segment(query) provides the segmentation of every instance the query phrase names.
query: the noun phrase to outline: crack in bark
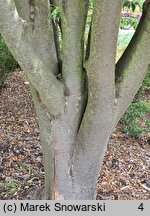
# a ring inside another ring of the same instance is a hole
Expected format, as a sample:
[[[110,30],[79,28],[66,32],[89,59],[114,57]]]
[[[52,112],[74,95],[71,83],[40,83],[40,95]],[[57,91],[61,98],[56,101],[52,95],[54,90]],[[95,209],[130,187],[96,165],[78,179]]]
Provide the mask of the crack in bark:
[[[54,171],[53,184],[53,190],[52,188],[53,191],[53,196],[55,201],[56,197],[56,153],[54,149]]]
[[[30,6],[30,11],[29,16],[32,28],[32,31],[34,31],[34,27],[35,15],[35,0],[29,0],[28,2]]]
[[[61,76],[62,78],[62,58],[61,47],[62,33],[61,21],[61,17],[59,17],[59,21],[56,22],[52,19],[53,30],[54,34],[54,38],[57,55],[58,65],[59,70],[54,74],[58,77]],[[56,0],[50,0],[50,5],[51,3],[52,7],[57,6]],[[59,29],[60,31],[61,37],[60,35],[61,40],[60,38],[59,40]]]

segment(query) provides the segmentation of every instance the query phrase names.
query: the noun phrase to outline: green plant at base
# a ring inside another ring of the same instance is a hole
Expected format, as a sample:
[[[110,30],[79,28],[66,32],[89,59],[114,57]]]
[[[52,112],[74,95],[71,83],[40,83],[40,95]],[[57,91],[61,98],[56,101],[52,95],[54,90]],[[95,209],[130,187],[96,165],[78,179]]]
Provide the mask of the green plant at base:
[[[6,182],[7,183],[2,184],[1,186],[0,184],[0,189],[2,192],[6,197],[13,194],[14,193],[15,193],[18,188],[19,188],[20,184],[18,180],[10,178],[9,176],[8,179],[6,178],[7,179]]]
[[[135,138],[139,138],[140,135],[144,132],[149,132],[150,130],[150,121],[147,116],[148,112],[150,112],[150,101],[138,100],[137,101],[131,104],[122,118],[121,121],[122,122],[124,126],[123,125],[123,130],[124,132],[129,134],[133,137]]]
[[[7,46],[3,39],[1,35],[0,36],[0,86],[2,86],[2,85],[7,78],[8,74],[16,67],[17,63],[16,61],[7,47]]]
[[[150,67],[149,69],[146,76],[140,89],[136,95],[133,102],[129,107],[122,118],[121,121],[123,124],[123,132],[127,133],[133,137],[135,138],[139,138],[142,133],[145,132],[147,133],[150,132],[150,120],[148,116],[150,112],[150,100],[148,100],[146,96],[146,98],[144,98],[144,95],[147,95],[147,90],[149,93],[150,85]]]
[[[150,87],[150,69],[149,69],[147,74],[143,82],[143,87]]]
[[[135,101],[139,99],[137,98],[140,98],[143,94],[144,96],[145,91],[147,91],[150,87],[150,68],[147,73],[145,78],[141,87],[137,93],[135,97]]]

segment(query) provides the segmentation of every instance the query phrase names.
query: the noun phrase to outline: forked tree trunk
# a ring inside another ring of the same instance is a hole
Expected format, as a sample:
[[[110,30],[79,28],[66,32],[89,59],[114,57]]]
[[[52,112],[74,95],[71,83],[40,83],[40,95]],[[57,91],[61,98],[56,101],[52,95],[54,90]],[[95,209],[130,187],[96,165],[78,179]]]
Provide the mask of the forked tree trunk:
[[[150,0],[146,0],[143,9],[143,14],[137,30],[128,47],[119,61],[115,64],[120,14],[123,0],[95,0],[93,17],[92,18],[86,50],[84,54],[84,37],[86,20],[89,0],[75,0],[67,1],[51,0],[50,2],[57,5],[60,9],[62,38],[62,53],[60,53],[60,47],[57,27],[51,23],[49,15],[49,0],[32,0],[28,1],[20,0],[0,0],[0,31],[16,59],[25,72],[30,82],[39,125],[44,158],[45,176],[45,188],[41,198],[50,199],[79,199],[88,200],[95,199],[96,191],[96,183],[99,171],[102,165],[104,153],[106,148],[109,137],[115,126],[133,99],[141,84],[150,61]]]
[[[40,198],[53,199],[72,199],[70,200],[79,199],[90,200],[95,198],[96,194],[96,183],[99,171],[102,164],[104,152],[106,148],[109,137],[112,130],[112,124],[110,118],[105,118],[105,123],[100,120],[99,127],[99,135],[95,137],[93,134],[93,140],[91,140],[91,146],[89,150],[84,148],[81,140],[78,141],[77,133],[78,127],[77,116],[79,112],[77,107],[73,110],[67,111],[64,115],[59,117],[55,119],[51,116],[45,106],[41,102],[37,92],[32,85],[32,93],[36,109],[40,130],[41,139],[43,147],[43,151],[45,171],[45,189],[43,193]],[[99,143],[99,148],[95,150],[92,146],[94,141]],[[87,139],[91,137],[87,135]]]

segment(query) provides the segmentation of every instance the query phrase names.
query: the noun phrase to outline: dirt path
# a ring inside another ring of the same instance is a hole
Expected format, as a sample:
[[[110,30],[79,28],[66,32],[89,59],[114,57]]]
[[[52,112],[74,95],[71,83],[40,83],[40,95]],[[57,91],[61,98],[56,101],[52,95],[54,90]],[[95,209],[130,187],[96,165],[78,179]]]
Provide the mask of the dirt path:
[[[36,122],[35,112],[29,88],[29,85],[22,71],[16,70],[9,77],[5,85],[1,90],[0,95],[0,199],[30,199],[33,193],[38,187],[42,187],[44,183],[44,178],[43,161],[38,128]],[[144,137],[139,140],[135,140],[121,132],[121,127],[119,124],[117,130],[112,135],[105,156],[103,168],[100,173],[97,186],[98,192],[97,199],[150,199],[150,145]]]

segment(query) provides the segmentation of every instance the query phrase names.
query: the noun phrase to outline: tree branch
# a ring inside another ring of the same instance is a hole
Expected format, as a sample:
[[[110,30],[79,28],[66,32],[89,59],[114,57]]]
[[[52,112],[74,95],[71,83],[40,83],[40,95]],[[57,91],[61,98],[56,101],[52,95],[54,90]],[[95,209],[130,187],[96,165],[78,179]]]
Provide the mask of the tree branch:
[[[61,83],[56,79],[52,72],[56,69],[57,65],[57,60],[51,49],[52,45],[50,41],[50,29],[47,18],[48,19],[48,8],[45,1],[42,6],[37,4],[36,7],[36,11],[34,23],[34,32],[31,25],[21,18],[19,16],[13,1],[1,0],[0,3],[0,31],[12,53],[20,65],[24,70],[26,74],[32,83],[39,93],[40,97],[42,101],[54,115],[60,114],[63,110],[64,96],[63,87]],[[44,13],[45,17],[39,15],[42,11]],[[40,24],[44,24],[43,25],[40,30]],[[46,80],[46,82],[43,81]]]
[[[89,77],[89,81],[90,90],[94,96],[96,94],[95,90],[100,92],[99,100],[102,101],[102,99],[107,97],[114,98],[114,86],[115,60],[116,56],[117,42],[119,28],[120,10],[121,12],[122,1],[118,0],[114,2],[115,1],[109,1],[109,3],[105,0],[96,0],[93,15],[92,27],[91,32],[91,37],[90,52],[89,61],[87,64],[87,69]],[[105,83],[108,83],[106,88]],[[90,83],[91,79],[91,85]],[[99,101],[98,102],[99,105]]]
[[[115,60],[116,56],[117,42],[119,27],[119,23],[122,1],[118,0],[114,2],[113,0],[108,1],[104,0],[97,0],[95,3],[93,17],[91,32],[91,38],[89,58],[86,69],[87,69],[89,79],[88,80],[89,94],[87,107],[84,119],[83,120],[83,130],[81,125],[81,131],[84,131],[85,127],[88,127],[85,131],[89,129],[89,136],[93,137],[92,133],[96,134],[95,127],[97,127],[96,131],[99,133],[99,124],[101,128],[101,124],[102,120],[104,123],[103,127],[109,128],[110,123],[112,119],[114,107],[115,95],[115,81],[114,77],[115,71]],[[89,137],[85,142],[87,146],[92,141],[88,141]],[[93,124],[94,131],[90,129]],[[108,123],[105,119],[109,119]],[[86,139],[86,136],[82,139]],[[91,124],[85,122],[87,121]]]
[[[51,18],[50,20],[49,2],[48,0],[40,1],[30,0],[26,1],[22,0],[14,0],[17,10],[21,18],[25,20],[26,21],[28,25],[28,29],[26,29],[27,33],[31,34],[31,38],[32,48],[34,45],[34,50],[36,51],[37,49],[37,52],[40,58],[44,63],[46,65],[50,68],[52,72],[56,75],[59,73],[58,61],[57,60],[56,53],[56,49],[54,41],[54,39],[56,35],[53,34],[52,25]]]
[[[117,105],[116,103],[116,122],[118,121],[125,111],[130,103],[131,103],[140,85],[141,85],[147,71],[148,66],[150,62],[150,51],[149,53],[150,47],[150,1],[148,0],[144,3],[143,8],[143,13],[140,22],[132,39],[127,48],[120,59],[119,60],[116,65],[116,83],[117,87],[116,98]]]
[[[14,2],[16,6],[16,8],[20,17],[24,20],[26,20],[28,23],[30,19],[30,7],[29,0],[26,1],[22,0],[14,0]]]
[[[88,10],[88,0],[74,0],[70,1],[62,1],[60,7],[61,7],[62,25],[63,48],[63,72],[62,70],[64,80],[65,80],[67,88],[69,89],[70,95],[74,95],[76,97],[81,97],[83,85],[84,76],[83,73],[83,67],[84,45],[84,34],[86,19],[87,14]]]
[[[99,167],[103,160],[104,151],[106,147],[106,142],[111,132],[112,118],[114,109],[115,93],[115,82],[114,78],[115,70],[115,61],[117,45],[117,40],[119,28],[119,23],[122,1],[118,0],[96,0],[95,3],[92,22],[91,34],[91,38],[89,58],[86,69],[88,74],[88,86],[89,90],[88,95],[88,101],[86,109],[80,128],[76,142],[74,153],[73,169],[74,171],[74,177],[76,180],[79,175],[81,184],[85,189],[87,184],[92,186],[97,179],[97,174],[99,170]],[[86,173],[90,173],[89,178],[85,180]]]

